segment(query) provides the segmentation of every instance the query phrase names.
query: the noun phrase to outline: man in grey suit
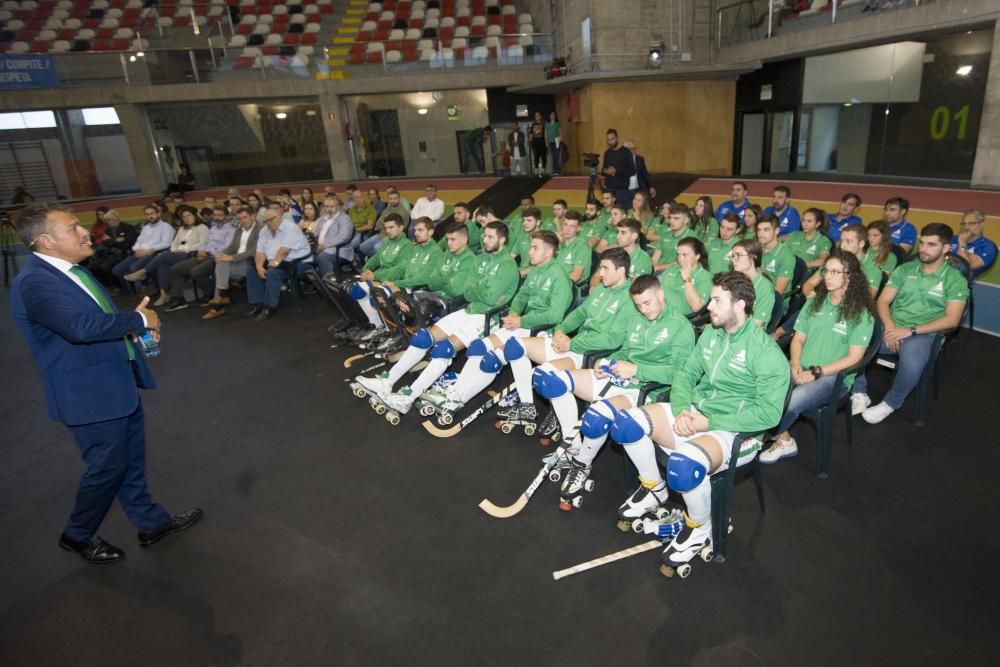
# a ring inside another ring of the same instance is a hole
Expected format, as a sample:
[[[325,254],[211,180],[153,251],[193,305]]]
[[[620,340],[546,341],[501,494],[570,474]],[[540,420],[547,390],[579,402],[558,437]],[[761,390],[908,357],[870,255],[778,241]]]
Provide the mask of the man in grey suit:
[[[511,158],[511,175],[527,175],[530,170],[530,159],[526,147],[526,139],[525,134],[521,131],[517,122],[513,122],[512,130],[508,137],[508,143],[510,148]]]
[[[231,278],[245,275],[248,261],[254,260],[261,225],[257,223],[253,212],[247,207],[241,207],[237,213],[239,228],[234,235],[232,241],[226,249],[214,257],[216,295],[209,303],[212,307],[203,315],[202,319],[209,320],[220,317],[225,314],[224,306],[229,304],[229,286]]]

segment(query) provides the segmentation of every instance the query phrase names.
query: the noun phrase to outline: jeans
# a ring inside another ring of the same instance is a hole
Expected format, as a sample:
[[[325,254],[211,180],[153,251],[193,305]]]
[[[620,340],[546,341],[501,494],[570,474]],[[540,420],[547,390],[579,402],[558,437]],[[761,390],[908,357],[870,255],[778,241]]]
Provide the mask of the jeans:
[[[552,171],[555,175],[561,171],[561,154],[560,145],[555,142],[549,143],[549,147],[552,157]]]
[[[170,284],[170,273],[172,266],[188,259],[189,254],[185,252],[168,252],[159,253],[153,261],[146,266],[147,275],[152,276],[155,283],[160,289],[167,290]]]
[[[917,385],[934,349],[936,342],[936,336],[932,334],[922,334],[904,339],[901,343],[896,358],[896,373],[892,386],[883,399],[893,410],[898,410],[903,404],[908,396]],[[852,393],[867,393],[867,381],[864,374],[859,374],[856,378]],[[894,355],[883,342],[879,350],[878,355]]]
[[[112,270],[112,274],[117,278],[122,279],[126,275],[144,269],[157,255],[153,254],[141,257],[137,257],[130,255],[115,265]]]
[[[376,254],[379,247],[383,244],[387,237],[379,234],[375,234],[364,241],[360,243],[359,249],[360,253],[366,257],[370,257]]]
[[[834,382],[837,378],[835,374],[821,377],[809,383],[798,385],[793,388],[788,406],[775,432],[780,434],[788,430],[798,419],[803,412],[822,406],[829,401]],[[846,387],[841,386],[838,393],[842,396],[847,393]]]
[[[209,255],[206,259],[200,261],[195,257],[189,258],[172,266],[170,270],[170,287],[168,291],[172,297],[183,298],[185,281],[189,277],[193,280],[204,296],[213,296],[213,281],[212,277],[215,267],[214,259]]]
[[[291,264],[283,261],[280,266],[267,269],[265,279],[260,278],[255,267],[248,267],[246,278],[246,283],[248,303],[255,306],[262,305],[273,311],[277,309],[281,291],[281,285],[291,277]],[[302,275],[307,264],[300,261],[298,274]]]
[[[485,168],[482,150],[482,144],[477,143],[476,145],[464,144],[465,173],[468,173],[472,165],[472,161],[474,160],[478,167],[479,174],[485,174]]]

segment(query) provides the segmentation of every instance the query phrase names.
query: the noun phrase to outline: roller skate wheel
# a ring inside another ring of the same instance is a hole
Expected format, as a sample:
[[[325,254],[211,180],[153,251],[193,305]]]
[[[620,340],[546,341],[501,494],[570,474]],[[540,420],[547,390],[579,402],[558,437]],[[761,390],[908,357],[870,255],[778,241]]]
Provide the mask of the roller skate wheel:
[[[551,482],[556,483],[560,482],[562,478],[562,474],[557,471],[553,471],[549,473],[548,478]]]
[[[627,533],[632,531],[632,522],[624,519],[618,520],[617,526],[620,531]]]
[[[376,414],[380,415],[384,415],[387,411],[387,407],[381,404],[377,404],[374,408]]]
[[[496,421],[494,425],[496,429],[502,430],[502,429],[504,422],[499,420],[497,421]]]
[[[421,406],[419,413],[421,416],[428,417],[433,415],[435,411],[434,407],[429,405]]]
[[[691,573],[692,569],[691,564],[685,563],[677,566],[677,573],[681,579],[687,578]]]
[[[640,518],[632,521],[631,525],[631,529],[633,533],[642,534],[644,531],[644,521]]]
[[[583,505],[583,500],[582,496],[577,496],[572,499],[572,504],[574,508],[579,508]]]
[[[565,499],[560,499],[559,509],[563,511],[568,512],[572,510],[573,505]]]
[[[673,567],[663,564],[660,567],[660,571],[662,575],[669,578],[673,577],[676,571]]]
[[[592,492],[595,486],[595,482],[589,479],[584,482],[583,489],[587,492]]]
[[[361,386],[357,386],[352,389],[352,391],[355,397],[362,399],[366,397],[367,393],[365,389]]]
[[[558,430],[550,436],[550,440],[553,442],[559,442],[561,439],[561,434]]]
[[[532,423],[524,424],[523,430],[525,435],[530,437],[534,435],[536,431],[536,425]]]
[[[513,429],[513,425],[508,422],[503,422],[500,426],[501,432],[505,434],[510,434]]]
[[[394,426],[398,426],[400,422],[400,415],[394,412],[390,412],[385,415],[386,419],[390,424]]]
[[[707,563],[711,562],[714,556],[713,550],[711,546],[706,546],[701,550],[699,555],[703,561]]]
[[[541,438],[540,438],[539,442],[541,446],[546,447],[551,445],[553,441],[552,440],[548,438],[543,437]]]
[[[454,420],[454,416],[449,413],[442,413],[438,415],[438,423],[443,426],[447,426],[452,424]]]

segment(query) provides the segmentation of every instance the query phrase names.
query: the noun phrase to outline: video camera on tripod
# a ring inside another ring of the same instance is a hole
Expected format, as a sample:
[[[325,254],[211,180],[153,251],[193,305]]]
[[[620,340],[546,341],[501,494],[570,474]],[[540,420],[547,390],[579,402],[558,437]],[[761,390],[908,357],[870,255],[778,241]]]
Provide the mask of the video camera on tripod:
[[[598,153],[583,153],[583,162],[584,166],[589,167],[594,174],[598,168],[600,157]]]
[[[596,195],[600,193],[602,188],[601,182],[601,178],[598,172],[600,157],[598,153],[583,153],[582,156],[584,166],[590,168],[587,197],[587,201],[591,201],[596,199]]]

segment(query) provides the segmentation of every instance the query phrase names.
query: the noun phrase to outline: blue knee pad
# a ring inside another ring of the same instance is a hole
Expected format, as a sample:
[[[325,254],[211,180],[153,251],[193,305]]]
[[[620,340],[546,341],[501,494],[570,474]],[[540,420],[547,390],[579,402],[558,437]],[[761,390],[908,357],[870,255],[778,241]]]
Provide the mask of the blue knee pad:
[[[350,291],[350,295],[352,299],[358,301],[362,300],[368,296],[367,292],[357,283],[354,283],[351,287]]]
[[[611,403],[605,400],[590,406],[585,412],[582,419],[580,430],[581,435],[586,438],[597,439],[607,436],[614,422],[615,409]],[[610,408],[610,418],[604,411]]]
[[[641,412],[640,408],[631,408],[633,409],[623,410],[618,412],[610,432],[612,438],[617,442],[623,445],[628,445],[636,443],[643,437],[648,435],[648,420],[644,414],[632,414]]]
[[[536,385],[539,392],[543,398],[550,400],[566,394],[572,391],[572,380],[568,373],[561,371],[549,372],[539,376]]]
[[[421,328],[412,335],[409,342],[413,346],[417,348],[426,350],[431,348],[434,343],[433,337],[427,328]]]
[[[499,373],[503,366],[503,363],[495,353],[491,351],[482,356],[482,359],[480,363],[480,368],[483,372],[490,373]]]
[[[525,350],[516,337],[512,337],[507,340],[504,346],[504,355],[508,362],[521,358],[525,354]]]
[[[490,352],[483,339],[477,339],[468,346],[467,355],[470,356],[483,356]]]
[[[431,350],[430,358],[439,359],[452,359],[456,356],[456,351],[453,344],[447,338],[435,344]]]
[[[698,486],[705,478],[708,472],[702,463],[674,450],[669,456],[667,467],[667,483],[670,489],[682,493],[689,492]]]

